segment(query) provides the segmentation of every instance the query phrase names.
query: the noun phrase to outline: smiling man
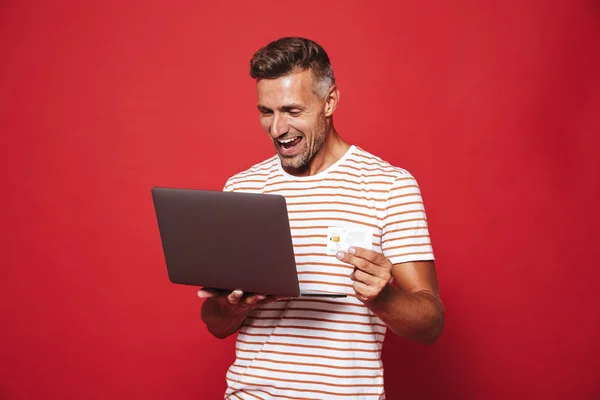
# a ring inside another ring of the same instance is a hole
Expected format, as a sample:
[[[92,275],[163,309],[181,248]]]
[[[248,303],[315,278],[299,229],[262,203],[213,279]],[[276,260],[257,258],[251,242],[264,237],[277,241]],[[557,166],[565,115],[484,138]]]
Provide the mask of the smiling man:
[[[223,338],[239,331],[236,344],[236,360],[227,373],[226,399],[385,399],[381,351],[387,327],[402,338],[432,344],[442,333],[444,322],[443,306],[439,296],[432,250],[423,203],[417,182],[408,172],[344,141],[334,128],[333,119],[340,97],[328,56],[318,43],[302,38],[282,38],[259,50],[251,60],[250,74],[256,81],[261,125],[273,143],[278,154],[230,178],[224,188],[228,191],[281,194],[286,198],[301,290],[347,294],[345,298],[300,298],[279,300],[259,294],[202,290],[197,294],[206,300],[202,307],[202,319],[215,336]],[[336,239],[345,234],[372,238],[370,245],[334,252]]]

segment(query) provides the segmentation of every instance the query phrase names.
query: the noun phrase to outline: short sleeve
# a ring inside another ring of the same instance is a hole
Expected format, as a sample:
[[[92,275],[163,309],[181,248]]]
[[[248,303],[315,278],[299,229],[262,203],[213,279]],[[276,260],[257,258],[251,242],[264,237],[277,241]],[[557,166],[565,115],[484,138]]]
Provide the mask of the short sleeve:
[[[434,256],[430,238],[425,210],[420,190],[416,180],[410,174],[406,173],[396,179],[391,188],[385,210],[382,229],[382,252],[394,264],[415,261],[433,260]]]
[[[234,190],[234,189],[231,177],[226,182],[222,190],[222,191],[227,192],[233,192]]]

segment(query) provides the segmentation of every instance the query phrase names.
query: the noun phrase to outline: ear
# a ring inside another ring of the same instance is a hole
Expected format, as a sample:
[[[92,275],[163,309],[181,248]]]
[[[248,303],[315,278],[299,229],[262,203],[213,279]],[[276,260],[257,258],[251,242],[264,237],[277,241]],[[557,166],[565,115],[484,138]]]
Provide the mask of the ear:
[[[326,97],[324,106],[325,108],[325,117],[331,117],[336,109],[339,102],[340,96],[340,92],[336,84],[333,84],[329,89]]]

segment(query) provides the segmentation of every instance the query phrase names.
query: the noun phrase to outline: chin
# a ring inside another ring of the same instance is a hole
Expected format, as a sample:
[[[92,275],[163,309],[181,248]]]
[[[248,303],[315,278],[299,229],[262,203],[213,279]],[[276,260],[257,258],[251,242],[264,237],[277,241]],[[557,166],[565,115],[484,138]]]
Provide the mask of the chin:
[[[282,157],[280,154],[280,158],[282,166],[286,168],[297,169],[301,169],[307,166],[307,164],[303,157],[300,155],[298,155],[292,158]]]

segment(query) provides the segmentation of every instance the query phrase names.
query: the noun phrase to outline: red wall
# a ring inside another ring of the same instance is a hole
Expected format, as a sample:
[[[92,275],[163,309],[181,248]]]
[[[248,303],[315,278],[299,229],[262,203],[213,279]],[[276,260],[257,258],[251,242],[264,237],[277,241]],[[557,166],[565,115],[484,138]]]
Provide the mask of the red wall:
[[[388,398],[501,399],[600,399],[599,301],[595,292],[599,280],[600,104],[600,8],[597,2],[580,0],[454,1],[432,0],[391,2],[265,2],[207,3],[188,1],[88,2],[74,1],[2,2],[0,9],[0,129],[2,136],[2,253],[0,287],[0,399],[209,399],[222,397],[225,371],[233,356],[233,342],[213,340],[201,323],[195,289],[168,284],[149,189],[155,185],[220,189],[228,176],[272,154],[271,145],[259,126],[253,81],[247,76],[248,60],[257,48],[282,35],[305,35],[321,42],[330,53],[342,93],[335,124],[346,139],[412,172],[420,182],[427,207],[447,319],[445,335],[430,348],[389,336],[384,347]]]

